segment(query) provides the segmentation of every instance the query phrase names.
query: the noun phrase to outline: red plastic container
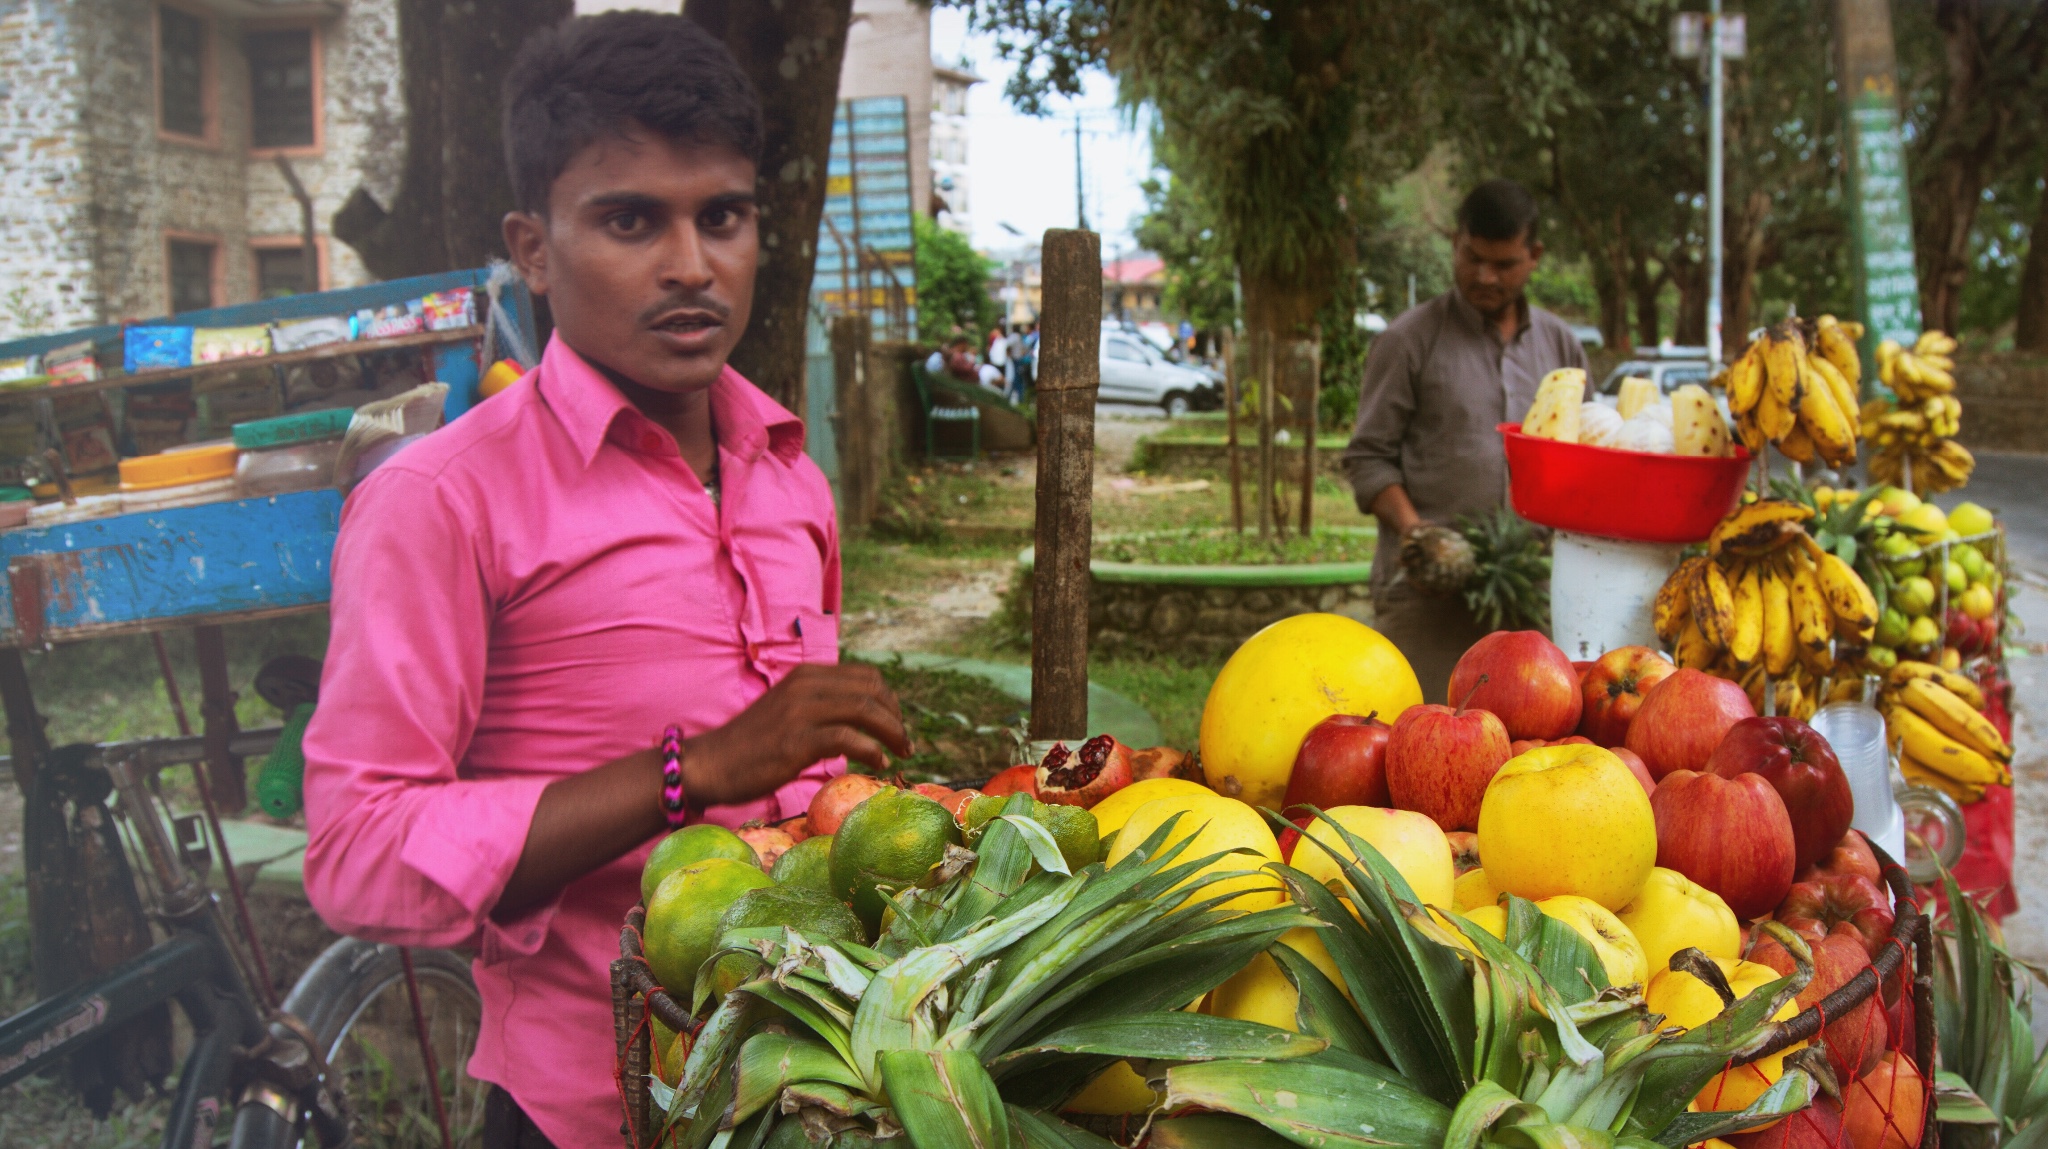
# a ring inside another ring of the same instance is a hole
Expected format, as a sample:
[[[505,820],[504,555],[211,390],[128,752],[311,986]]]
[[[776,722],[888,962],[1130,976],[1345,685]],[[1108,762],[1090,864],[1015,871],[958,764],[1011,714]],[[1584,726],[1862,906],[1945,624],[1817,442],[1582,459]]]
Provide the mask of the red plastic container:
[[[1524,519],[1556,529],[1625,540],[1662,543],[1688,543],[1706,540],[1715,525],[1738,504],[1752,456],[1738,443],[1733,457],[1698,457],[1627,451],[1523,435],[1518,422],[1497,425],[1505,441],[1512,506]]]

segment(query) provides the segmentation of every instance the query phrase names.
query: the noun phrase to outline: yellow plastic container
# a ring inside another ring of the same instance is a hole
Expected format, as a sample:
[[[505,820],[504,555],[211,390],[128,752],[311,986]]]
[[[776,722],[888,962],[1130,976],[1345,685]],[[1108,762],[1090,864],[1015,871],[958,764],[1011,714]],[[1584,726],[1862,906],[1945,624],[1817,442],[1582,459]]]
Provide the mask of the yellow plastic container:
[[[229,477],[234,474],[239,451],[232,443],[217,443],[178,449],[160,454],[123,459],[120,463],[120,489],[124,492],[151,490]]]

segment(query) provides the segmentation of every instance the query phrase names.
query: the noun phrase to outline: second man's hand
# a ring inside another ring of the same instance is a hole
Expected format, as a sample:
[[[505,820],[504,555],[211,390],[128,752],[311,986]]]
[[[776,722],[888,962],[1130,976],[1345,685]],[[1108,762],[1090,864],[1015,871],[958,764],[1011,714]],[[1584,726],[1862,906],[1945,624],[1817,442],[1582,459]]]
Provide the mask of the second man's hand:
[[[817,761],[841,756],[866,765],[878,773],[887,771],[889,755],[905,757],[912,753],[897,698],[873,666],[801,664],[725,725],[687,740],[685,757],[686,786],[692,802],[701,805],[738,803],[767,795]]]

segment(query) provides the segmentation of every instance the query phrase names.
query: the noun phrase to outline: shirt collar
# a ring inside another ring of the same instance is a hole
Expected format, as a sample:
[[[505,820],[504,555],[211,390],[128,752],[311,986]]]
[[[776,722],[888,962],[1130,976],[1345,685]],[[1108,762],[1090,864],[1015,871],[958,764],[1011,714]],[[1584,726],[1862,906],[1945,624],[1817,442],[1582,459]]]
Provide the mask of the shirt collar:
[[[1499,342],[1498,330],[1465,298],[1461,290],[1454,285],[1450,292],[1452,309],[1474,329]],[[1508,342],[1516,341],[1531,328],[1530,306],[1526,294],[1517,298],[1516,305],[1518,322],[1515,334]]]
[[[645,421],[644,417],[606,377],[556,335],[544,350],[537,386],[546,404],[560,421],[585,464],[592,462],[621,417]],[[712,415],[722,450],[747,461],[756,460],[765,449],[789,463],[804,450],[805,434],[803,422],[727,365],[711,389]],[[671,440],[663,453],[674,453]]]

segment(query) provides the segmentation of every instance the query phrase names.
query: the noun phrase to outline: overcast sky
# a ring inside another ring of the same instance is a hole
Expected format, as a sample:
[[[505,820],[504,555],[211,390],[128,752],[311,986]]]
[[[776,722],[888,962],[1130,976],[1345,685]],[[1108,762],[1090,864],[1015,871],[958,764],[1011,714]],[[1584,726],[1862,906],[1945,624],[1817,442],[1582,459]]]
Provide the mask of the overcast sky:
[[[1130,229],[1145,207],[1140,184],[1152,167],[1145,126],[1129,127],[1114,102],[1114,84],[1105,74],[1090,74],[1083,97],[1052,102],[1053,114],[1041,119],[1016,113],[1001,94],[1013,68],[996,56],[991,37],[968,34],[964,12],[951,8],[934,8],[932,15],[932,49],[935,60],[951,63],[964,55],[974,72],[986,79],[969,92],[972,240],[982,249],[1012,250],[1021,242],[1001,225],[1007,223],[1034,239],[1047,228],[1076,226],[1074,113],[1081,113],[1083,186],[1090,226],[1103,234],[1105,261],[1134,246]]]

